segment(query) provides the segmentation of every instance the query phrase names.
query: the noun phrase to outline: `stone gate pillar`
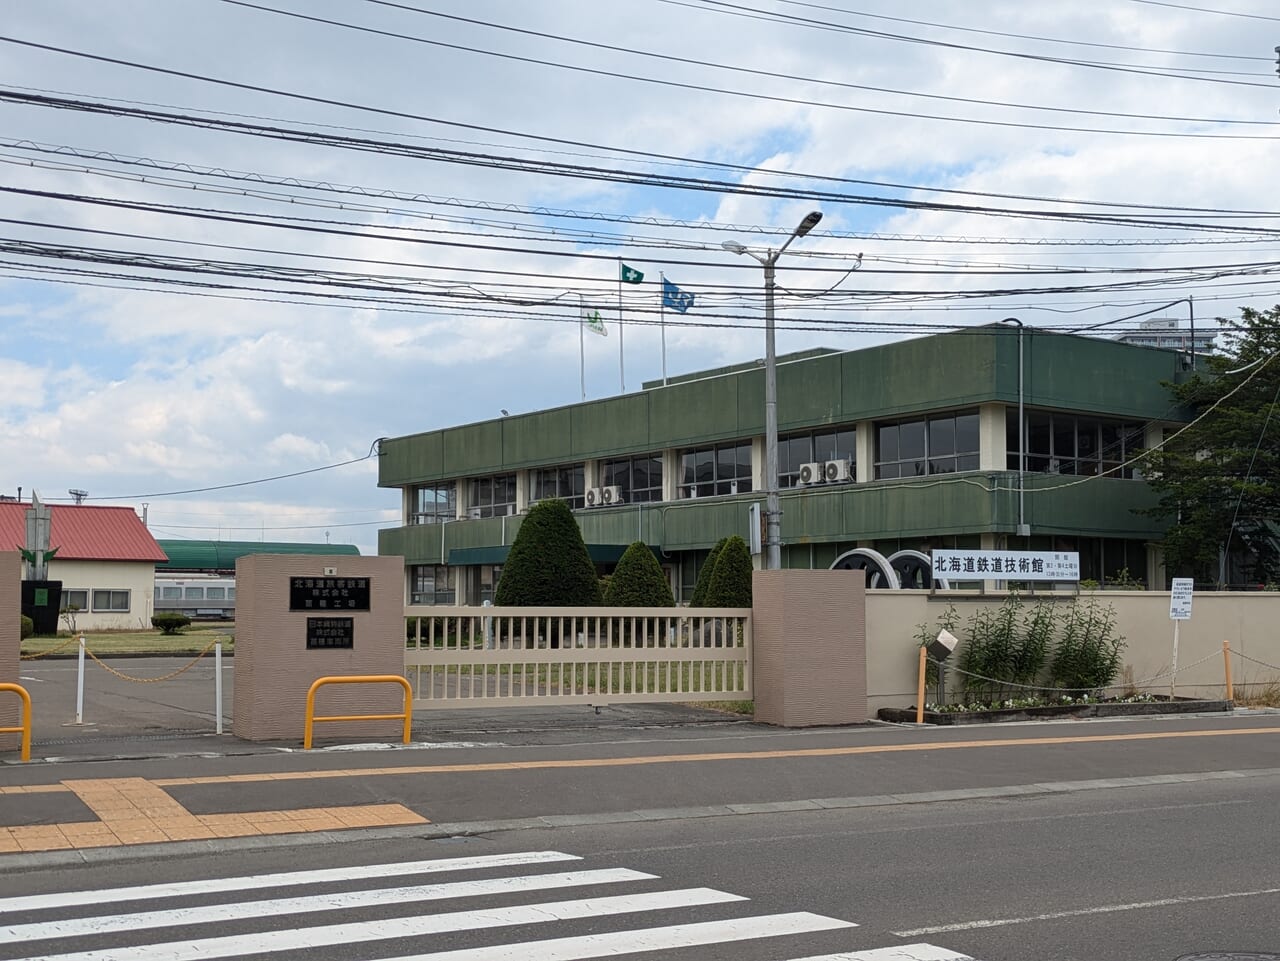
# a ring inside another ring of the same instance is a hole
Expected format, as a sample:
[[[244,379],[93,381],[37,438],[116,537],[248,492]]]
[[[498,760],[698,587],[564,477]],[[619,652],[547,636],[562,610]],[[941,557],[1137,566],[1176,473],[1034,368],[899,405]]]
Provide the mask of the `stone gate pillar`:
[[[310,685],[319,677],[334,675],[403,675],[406,638],[404,615],[404,562],[402,557],[365,557],[345,555],[247,555],[238,559],[236,569],[236,632],[234,658],[233,734],[250,741],[303,739],[306,697]],[[317,692],[316,715],[356,715],[400,713],[404,692],[398,684],[327,685]],[[318,743],[330,738],[370,737],[382,740],[400,740],[402,721],[323,722],[313,730]]]
[[[753,606],[752,623],[755,720],[787,727],[797,727],[862,723],[868,719],[866,653],[865,576],[862,571],[774,570],[753,572]]]

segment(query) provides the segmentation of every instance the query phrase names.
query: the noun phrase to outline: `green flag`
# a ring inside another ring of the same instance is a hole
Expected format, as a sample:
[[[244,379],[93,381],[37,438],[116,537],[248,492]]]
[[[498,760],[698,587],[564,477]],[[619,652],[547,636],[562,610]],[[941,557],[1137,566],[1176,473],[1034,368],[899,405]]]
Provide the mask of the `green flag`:
[[[643,281],[644,275],[641,271],[635,269],[623,263],[624,264],[620,264],[621,274],[621,281],[630,284],[638,284]]]
[[[588,329],[603,336],[607,336],[607,333],[602,316],[597,308],[591,307],[583,306],[581,310],[581,319],[586,325]]]

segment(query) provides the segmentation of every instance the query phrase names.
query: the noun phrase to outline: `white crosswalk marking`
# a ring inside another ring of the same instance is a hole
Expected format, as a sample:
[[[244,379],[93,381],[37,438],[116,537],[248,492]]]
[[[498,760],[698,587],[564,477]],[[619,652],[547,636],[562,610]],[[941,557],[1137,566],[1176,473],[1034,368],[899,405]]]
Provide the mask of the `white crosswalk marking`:
[[[387,877],[405,877],[414,875],[582,860],[577,856],[555,852],[543,851],[356,866],[330,869],[146,885],[107,889],[24,896],[0,899],[0,913],[28,910],[112,903],[153,898],[208,894],[273,887],[296,886]]]
[[[0,927],[0,944],[40,938],[65,937],[149,928],[178,926],[315,911],[329,911],[359,907],[511,893],[652,879],[653,875],[622,869],[596,870],[413,886],[215,905],[202,905],[165,911],[155,911]]]
[[[583,859],[559,852],[541,851],[492,856],[451,858],[33,895],[0,899],[0,958],[6,945],[25,952],[22,961],[207,961],[268,956],[283,952],[310,959],[314,948],[371,944],[374,956],[397,950],[403,953],[384,961],[591,961],[649,952],[676,951],[716,945],[754,945],[751,956],[783,961],[770,947],[807,940],[812,954],[803,961],[972,961],[965,955],[930,944],[905,944],[813,956],[812,948],[852,947],[856,942],[832,936],[859,927],[854,922],[807,912],[752,913],[744,896],[708,888],[654,890],[658,876],[624,868],[518,873],[512,869]],[[360,887],[365,882],[484,870],[508,872],[505,876],[442,878],[437,883]],[[580,888],[583,898],[529,902],[531,897],[566,888]],[[427,902],[456,901],[451,910],[427,913]],[[262,889],[297,888],[281,897],[261,897]],[[112,914],[112,905],[137,901],[139,909]],[[238,898],[210,904],[207,895],[214,892]],[[388,907],[398,908],[402,916],[386,917]],[[454,935],[443,944],[435,935]],[[182,936],[165,942],[166,933]]]

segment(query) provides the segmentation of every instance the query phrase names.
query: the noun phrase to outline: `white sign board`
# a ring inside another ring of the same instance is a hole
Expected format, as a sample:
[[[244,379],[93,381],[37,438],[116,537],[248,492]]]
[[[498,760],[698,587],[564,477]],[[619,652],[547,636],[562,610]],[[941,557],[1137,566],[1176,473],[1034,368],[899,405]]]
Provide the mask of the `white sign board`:
[[[1169,617],[1175,621],[1191,619],[1194,582],[1192,578],[1172,578],[1172,585]]]
[[[989,550],[933,550],[932,555],[933,577],[954,580],[977,580],[981,579],[1064,582],[1078,582],[1080,578],[1079,552],[1044,552]]]

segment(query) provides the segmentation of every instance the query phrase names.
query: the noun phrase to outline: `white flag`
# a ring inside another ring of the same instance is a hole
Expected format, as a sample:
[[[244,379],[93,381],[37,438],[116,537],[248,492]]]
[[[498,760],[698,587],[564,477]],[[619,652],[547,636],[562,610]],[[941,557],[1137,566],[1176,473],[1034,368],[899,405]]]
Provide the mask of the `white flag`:
[[[607,336],[607,330],[604,323],[602,315],[598,309],[584,305],[581,309],[581,319],[586,325],[588,329],[602,336]]]

